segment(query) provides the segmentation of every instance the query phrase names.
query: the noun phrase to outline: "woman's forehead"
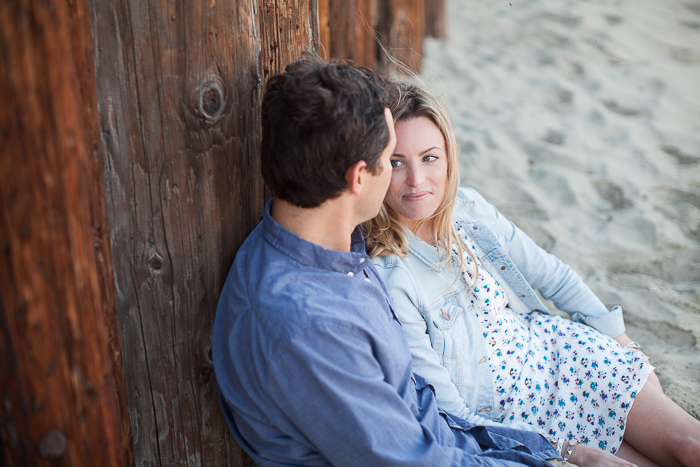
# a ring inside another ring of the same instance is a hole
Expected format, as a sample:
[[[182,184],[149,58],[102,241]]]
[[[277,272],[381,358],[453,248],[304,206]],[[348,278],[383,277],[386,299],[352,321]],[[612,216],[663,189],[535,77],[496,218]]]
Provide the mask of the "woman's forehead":
[[[441,131],[433,121],[426,117],[421,116],[399,121],[395,123],[395,127],[397,139],[397,152],[401,152],[401,150],[412,152],[417,151],[419,152],[429,148],[436,147],[444,152],[445,148],[445,141]]]

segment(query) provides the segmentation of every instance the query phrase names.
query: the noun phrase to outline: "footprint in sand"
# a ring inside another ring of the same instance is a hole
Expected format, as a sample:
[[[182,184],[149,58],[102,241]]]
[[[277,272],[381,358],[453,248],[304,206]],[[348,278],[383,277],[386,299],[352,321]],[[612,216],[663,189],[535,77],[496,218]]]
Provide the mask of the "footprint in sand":
[[[696,164],[700,162],[700,157],[697,157],[686,154],[676,147],[671,145],[661,145],[660,148],[666,153],[674,157],[679,165],[691,165]]]
[[[624,106],[620,104],[616,101],[612,99],[604,99],[600,102],[609,110],[620,115],[630,117],[639,115],[641,112],[633,108]]]
[[[655,250],[655,256],[650,258],[645,256],[639,257],[633,252],[619,252],[615,254],[605,253],[609,263],[607,267],[610,276],[648,276],[671,284],[674,288],[682,284],[693,285],[700,285],[700,249],[675,246]]]
[[[635,319],[630,317],[626,317],[626,325],[631,328],[635,328],[650,332],[667,343],[680,348],[696,348],[697,340],[693,332],[683,329],[678,326],[662,321],[652,321],[641,319]]]
[[[659,211],[669,219],[676,222],[683,233],[700,243],[700,191],[696,191],[684,190],[673,187],[665,187],[655,190],[666,200],[658,206]]]
[[[632,201],[626,197],[622,188],[616,184],[609,180],[594,180],[592,184],[599,196],[610,203],[611,209],[615,211],[621,210],[634,205]]]

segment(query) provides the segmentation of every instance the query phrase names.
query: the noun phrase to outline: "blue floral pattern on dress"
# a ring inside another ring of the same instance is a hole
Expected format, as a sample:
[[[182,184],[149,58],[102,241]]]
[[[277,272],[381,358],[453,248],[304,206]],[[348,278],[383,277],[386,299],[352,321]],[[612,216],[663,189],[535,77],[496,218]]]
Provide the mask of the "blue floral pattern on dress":
[[[498,412],[494,420],[506,423],[521,421],[537,426],[550,436],[560,438],[576,438],[586,444],[595,446],[615,454],[622,441],[628,412],[635,398],[653,369],[646,355],[633,349],[624,349],[613,339],[589,327],[558,316],[534,312],[528,315],[517,314],[507,307],[508,298],[498,282],[478,263],[478,276],[475,283],[476,268],[472,259],[464,253],[463,274],[467,283],[473,284],[469,311],[476,314],[489,350],[489,360]],[[457,225],[457,230],[476,257],[476,250],[470,238]]]

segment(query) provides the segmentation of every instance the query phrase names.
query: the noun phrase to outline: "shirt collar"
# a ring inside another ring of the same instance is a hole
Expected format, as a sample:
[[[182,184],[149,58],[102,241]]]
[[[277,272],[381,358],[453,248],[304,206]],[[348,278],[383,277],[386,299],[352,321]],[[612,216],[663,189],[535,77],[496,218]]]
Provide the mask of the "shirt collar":
[[[274,247],[284,254],[303,264],[351,275],[359,273],[370,263],[369,258],[365,251],[365,243],[360,228],[356,227],[351,236],[351,252],[342,252],[329,250],[303,239],[277,223],[271,216],[271,208],[273,199],[269,199],[265,206],[263,217],[263,234],[265,239]]]

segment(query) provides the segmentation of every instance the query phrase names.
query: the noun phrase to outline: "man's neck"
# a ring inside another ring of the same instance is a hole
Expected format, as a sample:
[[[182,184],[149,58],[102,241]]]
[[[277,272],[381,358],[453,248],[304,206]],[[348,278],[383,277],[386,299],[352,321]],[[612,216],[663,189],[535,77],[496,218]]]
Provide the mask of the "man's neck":
[[[327,249],[337,251],[350,251],[351,243],[351,235],[357,224],[353,219],[352,210],[341,194],[341,197],[326,201],[320,206],[308,209],[299,207],[278,198],[274,198],[271,210],[271,215],[278,224],[307,241]]]

